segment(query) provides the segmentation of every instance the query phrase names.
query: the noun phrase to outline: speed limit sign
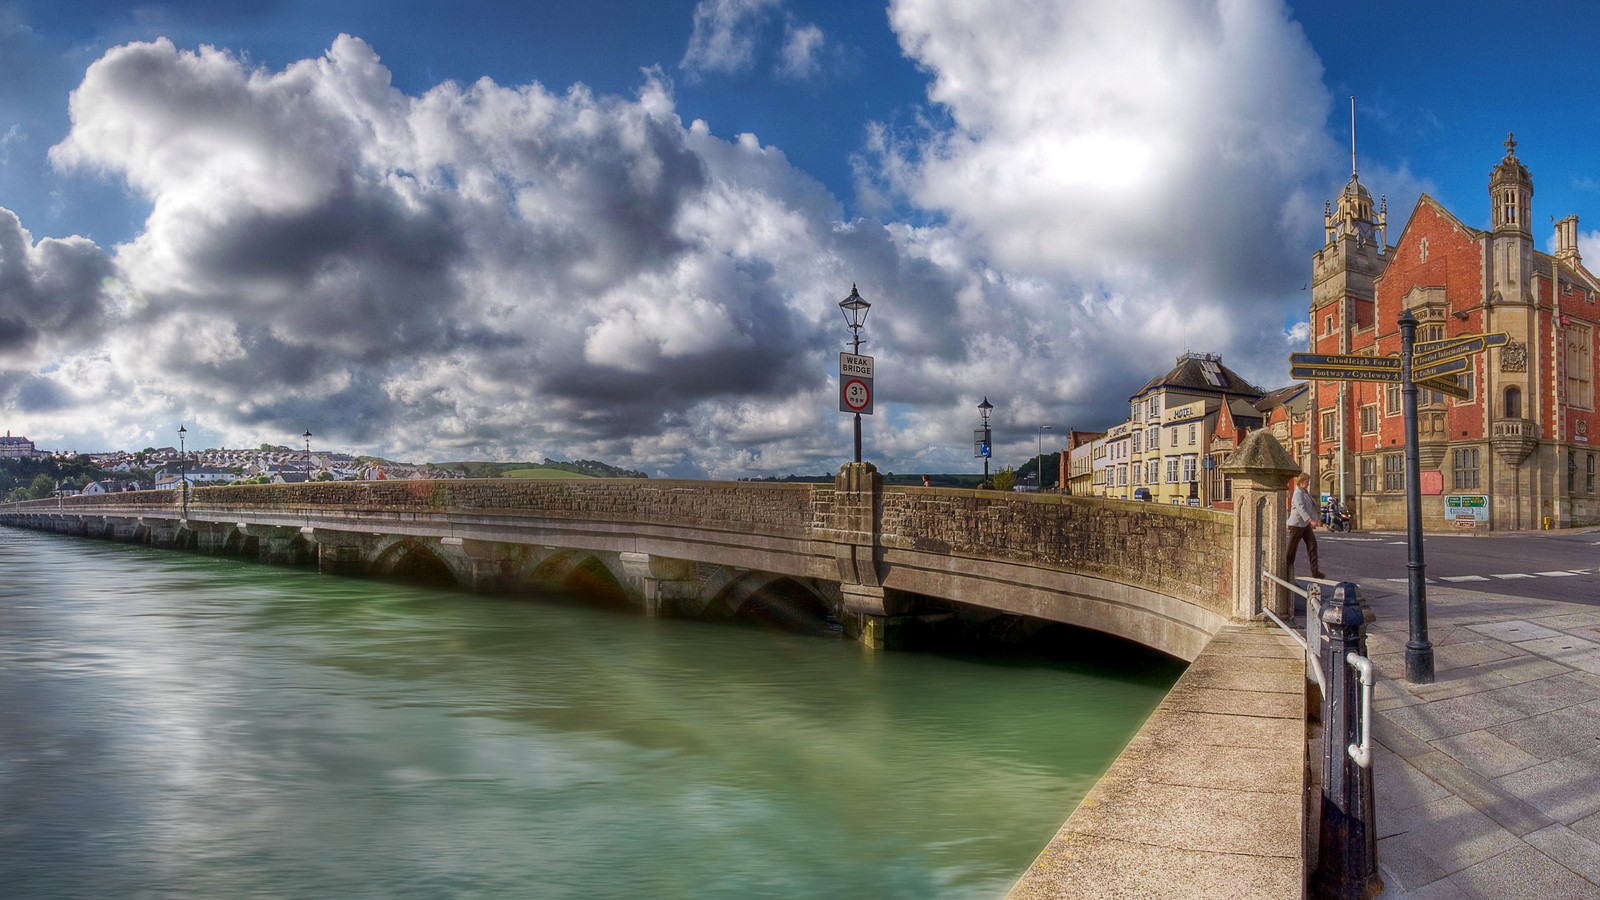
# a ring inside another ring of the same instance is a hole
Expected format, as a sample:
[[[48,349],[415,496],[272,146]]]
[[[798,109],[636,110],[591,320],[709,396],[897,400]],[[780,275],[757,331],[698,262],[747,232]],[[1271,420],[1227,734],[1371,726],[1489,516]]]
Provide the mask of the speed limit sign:
[[[873,403],[872,378],[856,376],[841,378],[840,411],[865,415],[871,415],[873,411]]]

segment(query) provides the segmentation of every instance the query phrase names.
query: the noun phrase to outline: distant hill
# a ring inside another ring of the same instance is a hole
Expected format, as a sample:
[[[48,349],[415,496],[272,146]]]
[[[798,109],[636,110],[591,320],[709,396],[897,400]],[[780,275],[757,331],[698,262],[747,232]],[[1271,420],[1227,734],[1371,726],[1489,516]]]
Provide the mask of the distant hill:
[[[469,478],[556,478],[573,476],[603,478],[648,478],[645,472],[624,469],[593,460],[580,460],[565,462],[545,458],[542,463],[522,462],[500,463],[496,462],[464,461],[429,464],[428,468],[464,473]]]

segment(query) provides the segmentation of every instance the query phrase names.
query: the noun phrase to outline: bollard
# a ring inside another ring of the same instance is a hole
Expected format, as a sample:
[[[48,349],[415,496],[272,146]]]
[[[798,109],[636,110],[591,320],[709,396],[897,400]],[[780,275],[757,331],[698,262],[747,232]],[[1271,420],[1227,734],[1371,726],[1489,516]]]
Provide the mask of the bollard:
[[[1338,583],[1321,613],[1324,630],[1321,657],[1325,680],[1322,708],[1322,805],[1318,839],[1319,858],[1310,883],[1310,897],[1343,900],[1370,900],[1384,887],[1376,866],[1376,833],[1372,770],[1358,764],[1349,751],[1360,740],[1361,698],[1359,677],[1346,660],[1349,653],[1366,656],[1365,630],[1368,619],[1355,583]]]

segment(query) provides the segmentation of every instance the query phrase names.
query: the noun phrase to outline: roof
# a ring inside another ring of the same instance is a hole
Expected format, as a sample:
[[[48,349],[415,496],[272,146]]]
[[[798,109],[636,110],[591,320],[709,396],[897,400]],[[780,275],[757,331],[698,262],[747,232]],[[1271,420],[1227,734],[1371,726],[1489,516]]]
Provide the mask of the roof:
[[[1180,388],[1186,390],[1225,394],[1246,395],[1253,398],[1259,398],[1263,392],[1223,364],[1220,356],[1210,354],[1186,353],[1179,357],[1173,369],[1147,383],[1129,399],[1134,399],[1160,388]]]
[[[1291,402],[1309,390],[1309,383],[1295,383],[1270,391],[1258,401],[1253,404],[1255,409],[1264,414],[1268,413],[1273,409]]]

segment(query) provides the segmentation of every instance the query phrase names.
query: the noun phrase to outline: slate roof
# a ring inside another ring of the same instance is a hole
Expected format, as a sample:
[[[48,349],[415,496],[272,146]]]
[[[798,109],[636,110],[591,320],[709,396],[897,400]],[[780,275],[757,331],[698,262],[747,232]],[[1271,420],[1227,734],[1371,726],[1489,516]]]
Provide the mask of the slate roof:
[[[1244,395],[1253,399],[1262,397],[1263,392],[1220,362],[1220,357],[1204,354],[1187,353],[1179,357],[1174,368],[1167,373],[1148,382],[1129,399],[1131,400],[1163,387],[1219,394]]]

